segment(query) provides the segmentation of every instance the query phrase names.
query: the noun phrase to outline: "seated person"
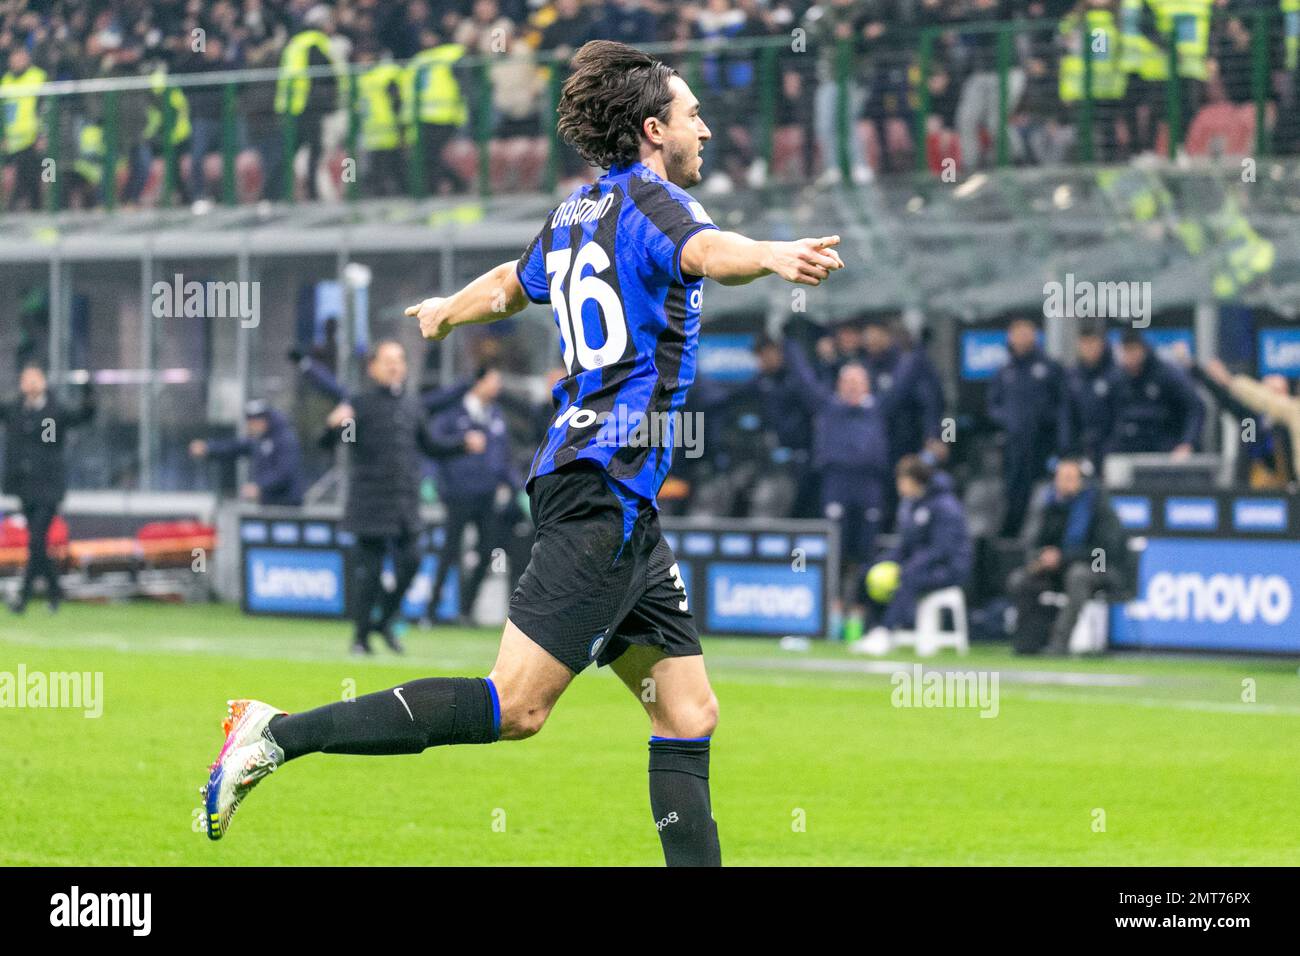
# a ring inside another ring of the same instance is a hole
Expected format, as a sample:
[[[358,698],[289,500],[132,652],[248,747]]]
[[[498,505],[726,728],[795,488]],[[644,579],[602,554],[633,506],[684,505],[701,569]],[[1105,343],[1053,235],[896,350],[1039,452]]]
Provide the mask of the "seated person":
[[[1017,632],[1012,648],[1019,653],[1067,654],[1071,634],[1084,605],[1100,589],[1117,588],[1124,579],[1128,558],[1127,536],[1103,489],[1085,480],[1084,466],[1080,459],[1066,458],[1057,462],[1052,483],[1030,516],[1024,538],[1029,556],[1028,563],[1010,574],[1007,589],[1018,610]],[[1049,633],[1039,599],[1045,591],[1064,591],[1067,603],[1056,616]]]
[[[965,583],[972,567],[973,549],[962,504],[954,493],[952,482],[947,474],[935,470],[921,456],[910,454],[902,457],[896,468],[896,485],[900,500],[896,545],[882,556],[881,562],[896,562],[899,570],[897,587],[881,612],[877,625],[861,640],[850,646],[850,650],[861,653],[882,654],[891,650],[893,631],[913,627],[918,601],[927,593]]]

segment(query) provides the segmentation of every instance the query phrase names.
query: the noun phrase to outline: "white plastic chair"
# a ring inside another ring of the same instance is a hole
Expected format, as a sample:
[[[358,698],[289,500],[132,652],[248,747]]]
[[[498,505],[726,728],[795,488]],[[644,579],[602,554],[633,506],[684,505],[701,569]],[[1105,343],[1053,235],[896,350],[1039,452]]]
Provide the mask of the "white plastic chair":
[[[1095,598],[1085,603],[1071,634],[1068,647],[1070,654],[1100,654],[1105,652],[1108,646],[1109,618],[1110,606],[1104,598]]]
[[[919,656],[928,657],[945,648],[953,648],[961,655],[967,655],[969,648],[967,615],[964,593],[961,587],[953,586],[928,593],[918,601],[915,629],[910,631],[896,631],[893,636],[895,646],[913,646]],[[945,608],[951,612],[953,623],[953,630],[942,630],[943,614]]]

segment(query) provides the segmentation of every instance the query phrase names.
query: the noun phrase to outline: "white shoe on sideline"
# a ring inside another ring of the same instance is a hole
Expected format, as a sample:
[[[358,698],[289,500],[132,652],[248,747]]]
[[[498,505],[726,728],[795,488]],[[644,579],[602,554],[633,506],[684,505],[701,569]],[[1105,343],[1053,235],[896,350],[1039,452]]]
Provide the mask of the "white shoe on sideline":
[[[892,650],[893,642],[890,633],[885,627],[874,627],[866,636],[848,646],[851,653],[875,656],[882,656]]]

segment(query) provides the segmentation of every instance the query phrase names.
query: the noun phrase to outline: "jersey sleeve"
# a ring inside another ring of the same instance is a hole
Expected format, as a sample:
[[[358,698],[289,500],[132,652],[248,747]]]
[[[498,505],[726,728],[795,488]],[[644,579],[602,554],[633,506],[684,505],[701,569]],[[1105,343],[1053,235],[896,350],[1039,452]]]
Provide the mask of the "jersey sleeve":
[[[537,304],[548,304],[550,300],[549,289],[544,261],[544,250],[542,237],[550,222],[549,215],[547,221],[543,226],[542,231],[534,238],[516,264],[516,273],[523,290],[530,301]]]
[[[632,179],[632,197],[640,214],[642,225],[640,239],[650,260],[659,271],[684,285],[698,281],[701,277],[682,273],[681,267],[681,251],[687,240],[703,229],[718,229],[700,203],[694,200],[684,191],[663,183]]]

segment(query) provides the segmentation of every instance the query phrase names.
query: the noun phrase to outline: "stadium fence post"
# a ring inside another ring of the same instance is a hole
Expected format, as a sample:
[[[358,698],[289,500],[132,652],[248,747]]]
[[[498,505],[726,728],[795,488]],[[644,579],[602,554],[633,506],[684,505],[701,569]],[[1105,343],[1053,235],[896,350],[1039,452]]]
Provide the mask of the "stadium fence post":
[[[765,44],[759,52],[759,89],[760,119],[758,153],[765,163],[770,175],[773,161],[776,100],[776,86],[778,82],[777,53],[775,45]]]
[[[562,87],[565,79],[562,60],[557,56],[551,60],[548,76],[546,105],[549,109],[549,114],[544,112],[542,126],[547,132],[548,150],[544,176],[544,187],[548,193],[554,193],[559,181],[561,140],[558,131],[557,122],[548,121],[548,116],[555,115],[562,93]]]
[[[1095,157],[1094,140],[1094,101],[1093,92],[1094,56],[1090,29],[1085,15],[1080,24],[1083,62],[1083,95],[1080,118],[1080,142],[1081,160],[1085,163],[1092,163]]]
[[[851,171],[849,140],[851,119],[849,115],[849,89],[852,55],[851,41],[844,39],[837,41],[835,66],[836,82],[836,124],[838,165],[844,182],[850,181]]]
[[[931,95],[928,87],[932,65],[935,33],[933,28],[927,28],[922,31],[920,39],[918,74],[918,108],[916,118],[915,134],[917,171],[924,173],[928,168],[927,144],[928,138],[928,120],[931,107]]]
[[[998,112],[999,118],[996,142],[996,163],[999,168],[1006,167],[1009,156],[1009,79],[1012,25],[999,25],[996,48],[998,79]]]
[[[423,125],[420,115],[419,93],[420,85],[419,70],[406,87],[406,94],[411,100],[403,106],[409,111],[410,123],[408,141],[409,190],[412,198],[419,199],[424,198],[427,193],[424,164],[424,143]]]
[[[1176,160],[1178,146],[1181,139],[1181,93],[1178,72],[1178,54],[1176,30],[1171,27],[1167,37],[1169,65],[1168,70],[1166,104],[1166,118],[1168,130],[1167,143],[1167,159]]]
[[[236,114],[237,88],[235,83],[231,82],[224,85],[223,90],[222,119],[222,190],[223,202],[227,205],[235,205],[237,201],[236,181],[237,137]]]
[[[347,113],[347,122],[346,143],[347,157],[353,164],[351,180],[345,178],[344,187],[345,197],[350,201],[355,201],[358,196],[359,162],[358,139],[359,128],[358,117],[358,88],[360,77],[359,73],[347,85],[346,107]]]
[[[46,115],[47,141],[47,156],[53,160],[56,172],[62,168],[62,137],[61,118],[63,97],[59,94],[51,97],[48,111]],[[56,174],[50,183],[45,198],[46,211],[52,213],[58,211],[61,197],[60,192],[61,176]],[[0,136],[4,128],[0,120]],[[5,110],[0,110],[1,118]]]
[[[116,193],[116,172],[118,153],[118,116],[117,112],[118,94],[117,89],[111,89],[105,94],[103,116],[103,127],[104,145],[102,183],[102,200],[106,210],[112,211],[115,207]]]
[[[474,69],[476,92],[473,123],[478,152],[479,194],[483,197],[491,196],[491,156],[490,152],[492,127],[492,97],[490,69],[486,57],[480,57]]]
[[[1267,154],[1269,147],[1269,139],[1267,127],[1268,71],[1269,61],[1269,30],[1270,18],[1266,10],[1260,9],[1254,13],[1254,28],[1252,32],[1252,90],[1255,114],[1255,150],[1257,159],[1262,158]]]
[[[177,185],[175,169],[176,165],[174,136],[176,113],[171,100],[172,87],[164,86],[161,92],[162,98],[162,128],[164,169],[163,184],[160,206],[170,206]]]
[[[295,196],[295,181],[294,160],[297,146],[296,133],[297,117],[286,110],[282,115],[283,154],[282,159],[282,198],[288,203],[293,204]]]

